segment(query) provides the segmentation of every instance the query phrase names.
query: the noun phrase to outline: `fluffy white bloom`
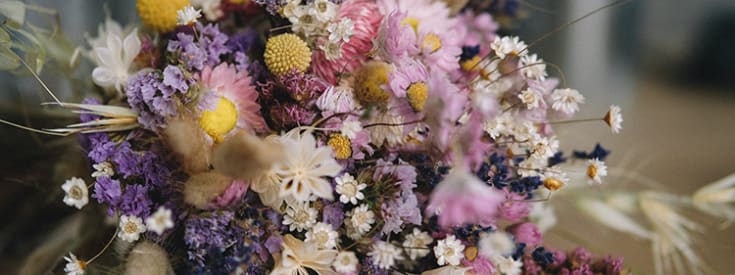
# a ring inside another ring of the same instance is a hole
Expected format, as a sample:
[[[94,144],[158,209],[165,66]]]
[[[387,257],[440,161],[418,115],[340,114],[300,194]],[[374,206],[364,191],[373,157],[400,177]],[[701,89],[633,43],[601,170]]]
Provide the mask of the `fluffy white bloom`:
[[[547,137],[541,137],[534,140],[534,143],[532,143],[532,153],[531,157],[540,159],[545,160],[554,155],[558,151],[559,143],[555,136],[549,136]]]
[[[122,88],[127,82],[130,75],[130,68],[133,61],[141,49],[141,42],[137,34],[137,30],[134,30],[124,38],[113,33],[108,33],[106,39],[106,43],[93,49],[98,65],[92,72],[93,82],[99,86],[105,88],[113,88],[122,94]]]
[[[172,217],[172,211],[162,206],[157,209],[157,211],[150,216],[145,220],[146,224],[148,230],[155,232],[160,236],[164,231],[168,229],[173,228],[174,224]]]
[[[620,106],[615,105],[610,105],[609,109],[604,118],[604,120],[608,125],[611,129],[612,132],[617,134],[622,129],[622,125],[623,119]]]
[[[338,113],[343,113],[353,111],[357,109],[358,105],[354,98],[352,88],[348,86],[331,86],[317,99],[316,104],[320,110]]]
[[[496,231],[482,234],[478,242],[478,249],[479,254],[487,258],[492,259],[500,257],[510,256],[515,250],[515,243],[512,237],[509,233],[502,231]]]
[[[210,21],[215,21],[219,19],[224,14],[220,7],[221,5],[221,0],[190,0],[191,5],[202,10],[204,14],[206,19]]]
[[[403,256],[401,255],[401,251],[395,246],[387,242],[379,241],[374,243],[370,252],[367,254],[372,257],[373,264],[383,269],[389,269],[395,265],[396,261],[403,260]]]
[[[465,246],[453,235],[448,235],[445,239],[439,240],[437,244],[434,248],[434,253],[437,258],[437,262],[440,266],[445,264],[454,265],[459,265],[464,256],[464,252]]]
[[[342,47],[341,49],[342,44],[340,43],[336,43],[329,41],[327,41],[327,42],[321,45],[319,45],[319,49],[323,51],[327,60],[334,60],[338,59],[342,57]]]
[[[91,166],[95,169],[95,173],[94,171],[91,176],[94,178],[99,178],[97,177],[105,176],[110,177],[114,175],[114,171],[111,163],[106,161],[100,163],[94,164]]]
[[[143,220],[140,218],[135,216],[121,215],[119,223],[119,228],[118,237],[123,240],[129,242],[135,242],[140,238],[140,234],[146,232],[146,227],[143,223]]]
[[[402,245],[405,251],[411,260],[415,260],[422,257],[429,255],[430,251],[427,246],[434,241],[432,237],[427,233],[422,231],[417,228],[414,228],[412,233],[406,236],[404,241]]]
[[[594,159],[588,160],[587,165],[586,174],[588,178],[588,183],[595,183],[602,184],[601,178],[607,175],[607,168],[604,162],[596,158]]]
[[[496,265],[497,271],[505,275],[517,275],[521,273],[522,262],[515,260],[511,257],[500,257],[492,260]]]
[[[524,68],[521,69],[522,74],[528,78],[533,79],[541,80],[541,81],[545,80],[547,76],[546,69],[546,64],[544,64],[542,59],[538,58],[536,54],[532,54],[530,55],[526,55],[521,58],[520,62],[520,66]],[[532,64],[537,64],[537,65],[530,65]],[[537,63],[542,63],[538,64]]]
[[[543,100],[541,94],[536,91],[532,89],[527,89],[523,91],[517,96],[521,99],[522,103],[526,105],[527,109],[531,110],[538,107],[541,100]]]
[[[545,232],[554,226],[557,222],[557,218],[554,211],[552,206],[547,203],[533,203],[531,210],[529,214],[529,218],[531,222],[535,223],[541,232]]]
[[[333,22],[328,25],[326,29],[329,33],[328,40],[334,43],[348,43],[353,32],[354,28],[354,23],[348,18],[344,18],[337,22]]]
[[[320,22],[326,22],[330,21],[336,17],[337,13],[337,5],[328,0],[314,0],[308,7],[308,13],[314,17],[314,18]]]
[[[563,89],[556,89],[552,92],[551,96],[552,102],[552,109],[563,112],[567,114],[571,114],[577,112],[579,109],[579,104],[584,103],[585,99],[584,96],[574,89],[565,88]]]
[[[502,38],[498,36],[491,44],[491,48],[500,59],[504,59],[508,55],[512,55],[521,56],[527,53],[526,49],[527,45],[516,36],[511,37],[507,36],[503,37]]]
[[[61,187],[65,193],[63,200],[64,203],[69,206],[73,206],[80,209],[88,203],[88,189],[84,180],[76,177],[73,177],[65,181],[65,182]]]
[[[367,184],[357,182],[351,174],[346,173],[341,177],[334,178],[337,184],[335,189],[338,194],[340,194],[340,200],[343,204],[352,203],[353,205],[357,205],[359,200],[364,199],[364,194],[360,191],[367,187]]]
[[[285,152],[292,154],[290,157],[284,159],[275,165],[274,170],[281,179],[279,196],[282,198],[291,196],[298,201],[307,201],[312,194],[318,197],[325,198],[331,200],[333,197],[331,184],[322,177],[334,177],[342,170],[342,166],[340,166],[332,156],[332,149],[328,146],[318,146],[314,137],[310,132],[302,133],[297,129],[279,138]]]
[[[373,212],[369,210],[367,204],[363,204],[350,211],[347,215],[349,226],[355,230],[358,235],[361,235],[367,233],[371,229],[371,225],[375,222],[375,216]]]
[[[334,261],[337,251],[332,249],[319,249],[315,243],[309,242],[304,242],[290,235],[285,235],[283,238],[281,257],[275,259],[275,265],[270,275],[283,275],[310,274],[306,269],[310,269],[318,274],[334,274],[330,266]]]
[[[354,252],[350,251],[344,251],[338,253],[333,263],[332,262],[332,267],[334,267],[335,271],[342,273],[357,273],[357,266],[359,262]]]
[[[316,222],[318,211],[310,206],[308,202],[304,202],[300,203],[296,203],[288,206],[282,222],[285,225],[289,225],[289,230],[292,231],[296,230],[299,232],[306,230],[312,227]]]
[[[82,275],[86,272],[84,270],[86,266],[85,262],[81,260],[78,260],[76,256],[72,253],[70,252],[68,257],[65,256],[64,258],[67,262],[64,268],[64,273],[65,271],[67,275]]]
[[[305,242],[312,242],[316,243],[319,249],[331,249],[336,247],[339,234],[333,229],[331,225],[323,222],[317,222],[305,235]]]
[[[350,139],[354,139],[356,136],[358,132],[362,131],[362,127],[361,123],[357,120],[348,120],[343,122],[342,126],[340,129],[341,134],[349,138]]]
[[[182,26],[188,26],[192,25],[197,22],[198,18],[202,17],[201,16],[201,10],[195,8],[191,6],[187,6],[182,9],[177,11],[177,25]]]

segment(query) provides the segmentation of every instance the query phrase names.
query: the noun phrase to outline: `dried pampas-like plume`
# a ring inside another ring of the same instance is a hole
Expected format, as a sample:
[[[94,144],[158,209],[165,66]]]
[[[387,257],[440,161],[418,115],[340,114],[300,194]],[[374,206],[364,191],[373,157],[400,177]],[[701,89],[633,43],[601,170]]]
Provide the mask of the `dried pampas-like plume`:
[[[251,134],[244,132],[239,132],[222,143],[216,146],[213,153],[213,161],[214,171],[234,178],[247,180],[258,176],[264,171],[268,170],[282,157],[283,153],[281,147],[274,143],[263,140]]]
[[[164,138],[171,149],[177,156],[182,164],[185,170],[190,173],[198,173],[208,171],[211,157],[211,149],[202,130],[196,122],[187,120],[177,120],[169,121],[167,126],[163,133]]]
[[[128,256],[126,265],[124,275],[162,275],[173,274],[173,272],[166,252],[159,246],[149,241],[145,241],[136,245],[131,251]]]
[[[233,181],[233,179],[224,175],[212,172],[207,172],[194,175],[189,178],[184,185],[184,201],[198,208],[203,209],[207,207],[210,203],[214,199],[221,195]]]

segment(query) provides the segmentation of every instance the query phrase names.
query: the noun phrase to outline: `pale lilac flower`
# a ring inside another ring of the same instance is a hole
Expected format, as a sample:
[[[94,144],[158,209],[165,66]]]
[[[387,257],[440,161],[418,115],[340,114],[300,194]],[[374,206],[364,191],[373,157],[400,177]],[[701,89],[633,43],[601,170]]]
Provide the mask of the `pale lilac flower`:
[[[377,55],[389,62],[395,61],[406,55],[414,55],[418,53],[419,49],[417,45],[417,35],[409,24],[402,23],[406,18],[406,14],[399,11],[395,11],[384,17],[379,29],[377,36],[374,41],[374,49]]]
[[[460,167],[455,167],[434,190],[431,195],[429,203],[426,209],[428,215],[438,215],[439,219],[439,225],[443,227],[448,227],[459,226],[467,224],[477,224],[488,225],[492,224],[497,217],[498,211],[498,207],[504,200],[505,196],[500,192],[486,185],[479,179],[468,171]]]

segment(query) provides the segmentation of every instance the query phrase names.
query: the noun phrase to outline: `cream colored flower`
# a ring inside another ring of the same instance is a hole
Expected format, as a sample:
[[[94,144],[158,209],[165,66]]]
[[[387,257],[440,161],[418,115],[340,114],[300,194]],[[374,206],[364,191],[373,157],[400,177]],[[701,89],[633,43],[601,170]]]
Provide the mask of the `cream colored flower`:
[[[321,222],[317,222],[305,235],[305,242],[313,242],[317,244],[318,248],[323,249],[332,249],[336,247],[339,235],[332,227],[332,225]]]
[[[332,265],[337,272],[346,273],[357,273],[357,266],[359,262],[354,252],[350,251],[341,251],[336,257]]]
[[[459,265],[461,260],[464,258],[464,252],[465,246],[453,235],[448,235],[445,239],[439,240],[437,244],[434,248],[434,254],[437,259],[437,264],[441,266],[446,264],[453,265]]]
[[[318,249],[317,244],[312,242],[304,242],[290,235],[283,236],[283,240],[281,257],[276,258],[276,263],[271,275],[303,275],[310,274],[307,268],[319,274],[336,274],[330,267],[338,253],[337,250],[329,249]]]
[[[134,30],[124,38],[114,33],[108,33],[106,39],[106,43],[93,49],[98,64],[92,73],[92,78],[94,83],[101,87],[114,89],[120,94],[122,94],[123,88],[126,84],[131,73],[130,69],[135,58],[141,50],[141,43],[136,30]]]
[[[172,210],[168,209],[163,206],[160,206],[155,213],[154,213],[145,220],[148,230],[155,232],[160,235],[168,229],[173,228],[174,224],[172,217]]]
[[[135,242],[140,238],[140,234],[146,232],[146,227],[143,223],[143,220],[140,218],[135,216],[121,215],[119,223],[119,228],[118,237],[123,240],[129,242]]]
[[[79,178],[73,177],[64,182],[65,183],[61,186],[65,193],[63,200],[63,202],[69,206],[72,206],[80,209],[87,204],[89,200],[88,195],[88,189],[85,182]]]
[[[412,261],[423,257],[429,254],[430,250],[427,245],[431,244],[434,240],[428,233],[424,232],[419,229],[415,227],[412,233],[406,236],[404,241],[402,245],[406,253]]]
[[[396,261],[403,260],[403,256],[401,255],[401,251],[397,247],[390,243],[382,241],[379,241],[373,244],[372,248],[368,254],[372,258],[373,264],[383,269],[389,269],[395,265]]]
[[[318,146],[314,137],[311,133],[298,133],[298,129],[281,137],[280,141],[284,148],[284,152],[288,152],[292,155],[285,158],[279,163],[275,165],[274,171],[281,179],[279,195],[282,199],[291,196],[298,201],[307,201],[312,194],[318,197],[329,199],[333,199],[332,189],[331,184],[323,177],[333,177],[340,173],[342,168],[332,156],[332,149],[328,146]]]

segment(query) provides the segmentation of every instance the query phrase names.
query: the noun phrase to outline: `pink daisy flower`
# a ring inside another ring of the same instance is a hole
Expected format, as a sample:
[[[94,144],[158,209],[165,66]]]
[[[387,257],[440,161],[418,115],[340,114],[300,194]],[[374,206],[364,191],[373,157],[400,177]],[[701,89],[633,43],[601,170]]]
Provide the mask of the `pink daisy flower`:
[[[484,183],[466,169],[461,167],[456,167],[444,178],[434,190],[431,195],[429,203],[426,209],[428,215],[437,215],[439,226],[446,227],[461,226],[467,224],[480,224],[484,226],[491,225],[495,220],[498,213],[498,206],[506,199],[502,192],[492,188]]]
[[[258,95],[256,90],[251,84],[251,79],[247,72],[238,72],[235,67],[227,64],[221,64],[214,68],[206,67],[202,70],[200,79],[207,94],[200,103],[203,110],[199,119],[200,126],[218,143],[226,137],[240,130],[251,132],[261,132],[266,130],[266,125],[260,112],[261,106],[257,103]]]
[[[395,11],[386,16],[383,20],[378,31],[377,37],[374,41],[374,48],[377,55],[387,62],[393,62],[406,55],[415,55],[420,52],[417,42],[417,38],[416,34],[410,25],[403,22],[406,18],[406,14],[399,11]]]
[[[367,54],[372,50],[373,46],[372,40],[376,35],[382,17],[375,2],[370,0],[347,0],[341,4],[337,19],[348,18],[353,21],[354,25],[353,33],[349,41],[343,44],[341,50],[342,54],[340,58],[333,60],[328,60],[322,51],[314,51],[312,58],[312,67],[315,74],[332,84],[337,84],[338,74],[346,72],[351,72],[357,69],[363,63],[367,60]]]

